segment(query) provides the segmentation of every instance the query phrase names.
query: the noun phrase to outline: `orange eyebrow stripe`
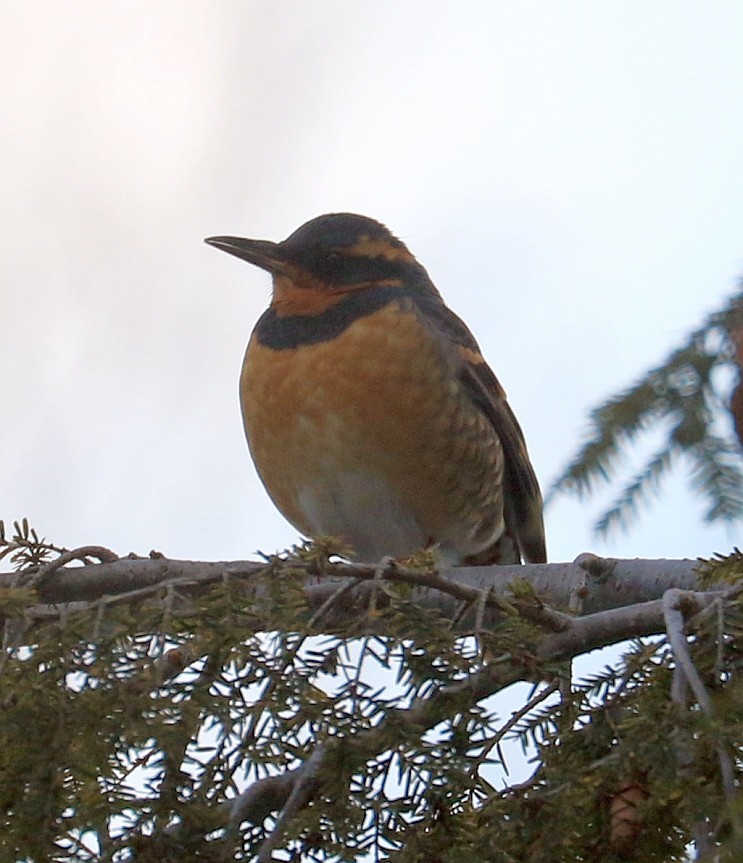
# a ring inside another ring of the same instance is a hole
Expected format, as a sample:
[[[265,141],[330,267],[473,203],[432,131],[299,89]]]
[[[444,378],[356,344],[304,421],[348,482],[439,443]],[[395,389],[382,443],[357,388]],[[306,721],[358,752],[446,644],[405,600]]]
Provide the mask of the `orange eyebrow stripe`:
[[[347,254],[362,257],[380,257],[389,260],[403,261],[412,264],[416,263],[415,257],[403,246],[396,246],[384,240],[377,240],[373,239],[367,235],[363,235],[359,241],[345,250]]]

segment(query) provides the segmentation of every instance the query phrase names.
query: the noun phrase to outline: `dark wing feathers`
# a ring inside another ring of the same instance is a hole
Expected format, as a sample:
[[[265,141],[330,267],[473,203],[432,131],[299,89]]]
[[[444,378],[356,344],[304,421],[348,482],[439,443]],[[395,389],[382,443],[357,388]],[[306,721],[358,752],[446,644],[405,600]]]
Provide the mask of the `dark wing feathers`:
[[[516,539],[522,556],[528,561],[538,563],[547,561],[542,513],[543,504],[539,484],[530,461],[523,432],[508,402],[504,391],[494,374],[481,355],[478,344],[464,322],[448,309],[440,299],[432,297],[418,303],[420,309],[448,338],[458,350],[461,365],[460,380],[473,401],[489,420],[499,437],[504,451],[504,515],[507,533]]]
[[[537,479],[531,464],[521,428],[494,374],[484,361],[477,364],[465,361],[459,376],[473,400],[487,417],[500,438],[504,453],[504,514],[507,527],[516,537],[522,554],[528,561],[536,563],[546,562],[546,553],[542,511],[542,498]]]

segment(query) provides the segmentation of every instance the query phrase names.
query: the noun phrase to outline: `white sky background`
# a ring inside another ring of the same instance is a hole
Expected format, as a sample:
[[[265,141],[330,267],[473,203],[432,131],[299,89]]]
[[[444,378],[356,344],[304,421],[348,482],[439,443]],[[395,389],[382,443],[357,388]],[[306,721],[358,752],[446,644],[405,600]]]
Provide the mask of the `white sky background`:
[[[461,0],[252,0],[240,2],[4,2],[0,4],[0,310],[3,412],[0,424],[0,518],[28,517],[45,536],[69,547],[93,543],[145,554],[154,547],[173,557],[232,559],[287,547],[298,537],[269,502],[249,460],[239,417],[236,380],[249,331],[269,299],[269,276],[202,244],[205,236],[227,233],[280,240],[310,217],[331,211],[355,211],[380,219],[411,246],[454,310],[470,324],[525,428],[536,470],[545,488],[576,448],[588,409],[655,363],[733,290],[743,267],[743,8],[741,2],[516,2]],[[586,549],[625,557],[697,556],[730,549],[740,533],[702,525],[699,505],[680,479],[645,513],[640,528],[605,545],[590,536],[594,508],[561,500],[546,515],[551,560],[571,559]]]

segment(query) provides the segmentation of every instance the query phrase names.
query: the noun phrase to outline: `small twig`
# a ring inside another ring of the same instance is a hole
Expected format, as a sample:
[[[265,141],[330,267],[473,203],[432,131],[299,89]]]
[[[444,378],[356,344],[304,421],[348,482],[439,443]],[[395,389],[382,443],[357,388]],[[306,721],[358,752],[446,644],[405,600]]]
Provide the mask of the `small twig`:
[[[725,636],[724,630],[725,618],[725,607],[722,598],[718,597],[714,603],[717,613],[717,647],[714,671],[716,679],[719,680],[723,674],[724,660]]]
[[[30,575],[27,584],[33,587],[41,587],[50,580],[54,573],[72,561],[81,561],[86,564],[90,563],[89,558],[95,558],[101,563],[111,563],[121,558],[111,550],[101,546],[84,546],[79,548],[63,552],[55,559],[44,565]]]
[[[520,614],[525,619],[538,625],[554,633],[560,633],[568,631],[571,627],[575,619],[572,615],[564,613],[541,602],[538,607],[534,607],[527,604],[518,604],[517,607]]]
[[[677,664],[681,669],[692,690],[697,701],[705,713],[711,716],[713,711],[710,698],[688,651],[688,645],[684,629],[684,615],[681,609],[684,602],[688,607],[693,605],[694,611],[698,609],[694,593],[670,588],[665,593],[662,600],[663,612],[667,635]]]
[[[512,712],[511,716],[488,742],[488,752],[494,747],[499,746],[501,742],[520,720],[539,704],[545,700],[560,688],[560,680],[555,680],[541,689],[533,696],[519,710]],[[483,761],[487,758],[487,753],[477,759],[478,763]],[[509,772],[502,758],[501,759],[504,768],[508,775]]]
[[[21,647],[24,642],[24,636],[26,635],[29,625],[27,620],[5,620],[3,626],[2,650],[0,652],[0,676],[4,673],[6,665],[17,649]]]
[[[487,653],[485,642],[483,638],[484,626],[484,620],[488,605],[488,601],[493,589],[489,586],[481,590],[476,602],[474,603],[475,609],[474,635],[476,636],[476,643],[480,661],[485,661]]]
[[[684,630],[684,616],[681,610],[684,604],[693,605],[694,611],[698,610],[695,593],[673,589],[668,589],[662,598],[664,618],[669,641],[677,666],[682,672],[703,712],[710,717],[714,716],[712,702],[689,653],[687,639]],[[736,795],[734,768],[729,755],[721,744],[717,748],[724,795],[727,802],[732,802]],[[681,691],[679,683],[675,688],[677,692]]]
[[[688,681],[680,666],[678,664],[674,667],[671,686],[671,701],[681,707],[686,707],[688,688]]]
[[[92,639],[95,643],[99,640],[104,618],[104,614],[106,606],[105,601],[99,600],[96,604],[97,604],[95,621],[93,626]]]
[[[306,762],[297,768],[275,776],[267,776],[252,783],[238,796],[224,805],[229,809],[228,829],[234,833],[238,831],[241,823],[247,821],[254,825],[260,824],[266,817],[283,806],[289,798],[292,791],[306,768]]]
[[[369,604],[369,616],[373,618],[376,614],[377,608],[378,595],[382,581],[389,570],[394,570],[396,563],[394,558],[388,556],[381,559],[375,568],[373,573],[372,588]]]
[[[170,582],[167,586],[163,602],[162,619],[161,625],[163,629],[167,630],[172,622],[172,615],[176,593],[173,582]]]
[[[102,607],[107,607],[125,604],[163,593],[167,596],[172,593],[177,596],[176,587],[182,590],[203,585],[206,581],[186,578],[177,578],[123,592],[104,595],[95,601]],[[77,602],[46,604],[41,604],[29,607],[26,612],[26,617],[32,620],[41,620],[46,621],[61,618],[66,614],[78,611],[85,611],[91,604],[83,601]],[[213,582],[218,579],[218,575],[209,580]]]
[[[455,631],[458,625],[462,622],[468,611],[472,608],[473,602],[470,600],[463,600],[457,605],[459,606],[449,622],[448,627],[449,631]]]
[[[475,615],[475,622],[474,633],[479,639],[484,629],[484,619],[492,589],[489,585],[481,590],[475,605],[476,614]]]
[[[270,863],[272,852],[292,818],[307,804],[317,785],[317,775],[325,756],[325,746],[317,745],[298,777],[295,777],[295,783],[287,800],[276,821],[275,827],[262,843],[257,856],[257,863]]]
[[[294,660],[308,636],[304,634],[294,633],[297,637],[295,645],[287,647],[285,659],[282,663],[280,668],[275,670],[266,678],[267,682],[259,697],[259,702],[267,703],[270,695],[276,688],[280,680]],[[254,712],[248,717],[246,728],[241,736],[243,748],[248,742],[259,737],[262,726],[258,724],[263,721],[263,727],[270,718],[263,710],[259,713]],[[277,634],[273,634],[275,640]]]
[[[359,706],[360,701],[359,696],[359,691],[365,658],[369,649],[369,637],[367,636],[362,640],[360,653],[355,664],[355,672],[352,680],[350,680],[348,674],[344,671],[344,675],[350,685],[351,693],[351,714],[355,717],[363,718],[362,710]],[[345,651],[348,656],[348,644],[345,644]]]
[[[311,617],[308,623],[308,629],[313,630],[323,620],[325,616],[342,597],[358,586],[356,581],[350,580],[345,582],[341,583],[340,587],[324,601]]]

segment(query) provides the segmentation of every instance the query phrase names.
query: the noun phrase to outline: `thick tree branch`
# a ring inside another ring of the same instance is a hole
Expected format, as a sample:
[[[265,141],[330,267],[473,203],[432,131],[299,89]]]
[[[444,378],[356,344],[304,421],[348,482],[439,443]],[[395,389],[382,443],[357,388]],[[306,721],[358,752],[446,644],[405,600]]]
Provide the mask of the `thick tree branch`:
[[[390,564],[381,571],[379,567],[342,563],[324,564],[322,574],[317,573],[317,565],[293,560],[284,564],[294,572],[304,569],[308,574],[306,591],[310,611],[317,611],[343,586],[345,578],[360,582],[376,580],[407,583],[416,586],[416,602],[439,610],[443,617],[452,619],[461,614],[461,603],[470,603],[475,607],[485,591],[493,593],[489,607],[497,611],[497,597],[507,594],[512,583],[521,580],[528,582],[539,595],[546,597],[553,606],[577,609],[589,613],[658,599],[669,587],[690,591],[697,587],[696,562],[689,560],[606,560],[583,554],[576,562],[539,565],[452,568],[432,573]],[[108,603],[127,602],[149,596],[174,587],[183,595],[197,595],[219,580],[234,579],[249,583],[269,569],[278,573],[283,563],[275,561],[196,562],[153,558],[126,558],[94,565],[56,567],[49,575],[44,571],[36,586],[40,606],[29,611],[30,620],[47,619],[59,613],[59,605],[103,600]],[[350,607],[365,605],[368,589],[360,585],[344,591],[344,603],[335,603],[337,613],[347,617]],[[0,573],[0,587],[18,585],[19,573]],[[462,627],[473,624],[470,618]]]

